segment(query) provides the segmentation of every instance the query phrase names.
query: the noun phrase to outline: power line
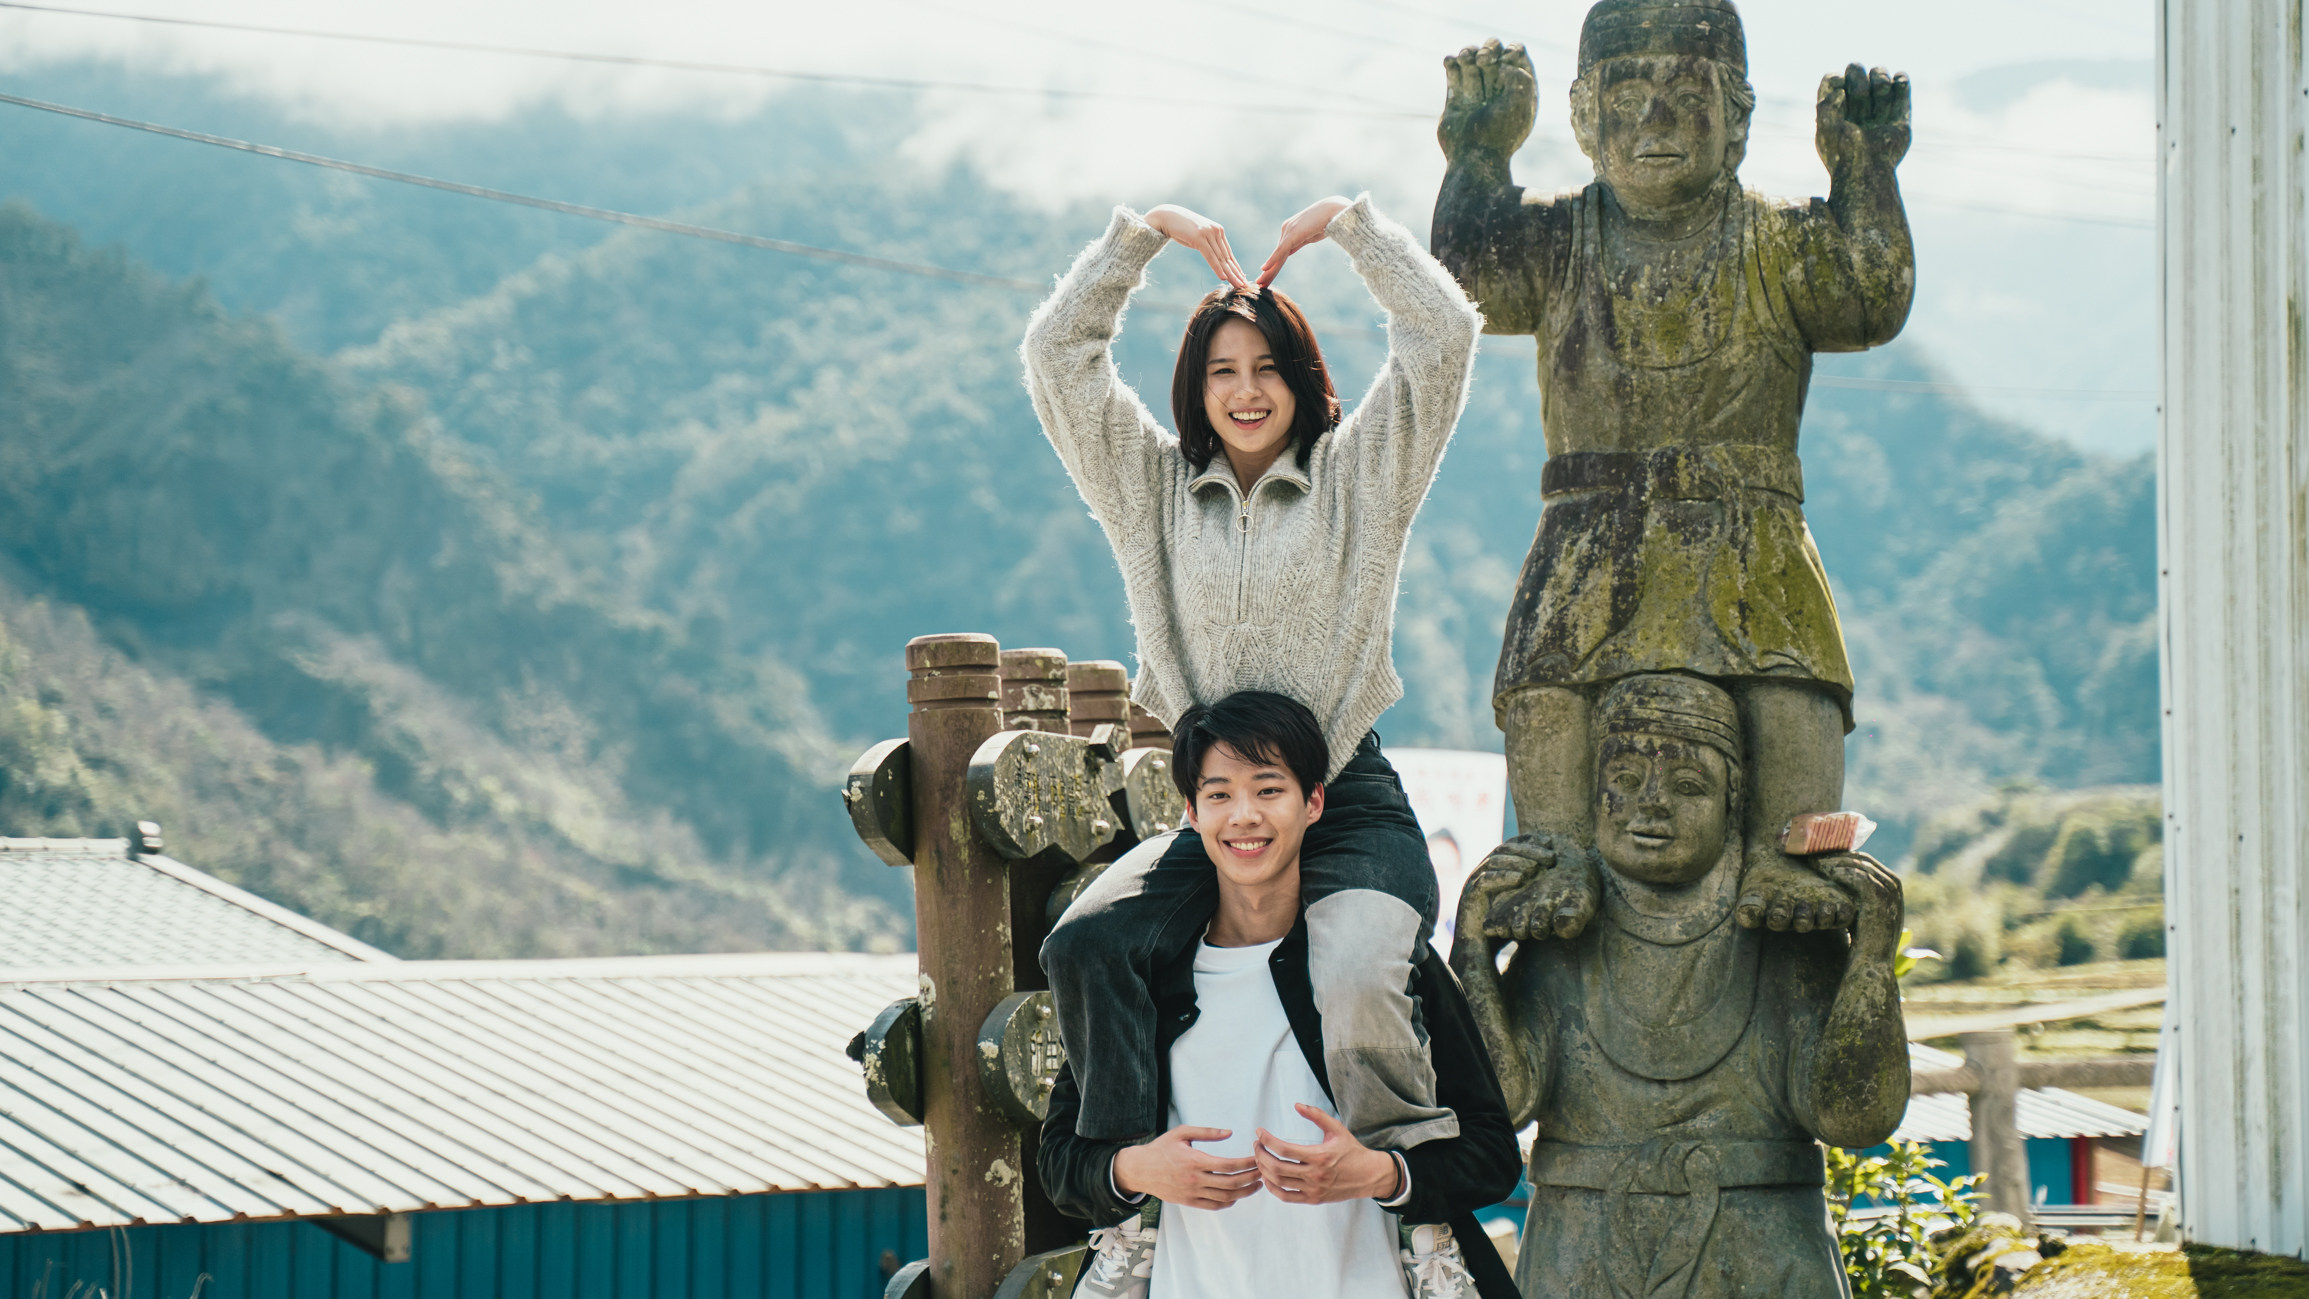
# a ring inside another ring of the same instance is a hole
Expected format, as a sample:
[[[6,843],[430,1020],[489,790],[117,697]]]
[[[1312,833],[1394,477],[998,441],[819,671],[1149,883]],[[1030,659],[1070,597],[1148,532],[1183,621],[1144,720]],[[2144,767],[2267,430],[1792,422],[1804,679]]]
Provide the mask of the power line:
[[[995,15],[956,12],[953,8],[927,0],[898,0],[902,3],[951,19],[961,19],[982,25],[1000,27],[1042,38],[1118,53],[1126,57],[1178,67],[1223,80],[1230,89],[1241,84],[1245,69],[1219,67],[1196,60],[1147,49],[1142,45],[1111,41]],[[1434,111],[1398,108],[1358,96],[1370,109],[1324,108],[1321,112],[1375,117],[1433,119]],[[1260,83],[1313,94],[1333,94],[1336,87],[1279,82],[1262,74]]]
[[[1152,103],[1217,111],[1242,111],[1300,116],[1344,114],[1375,116],[1419,116],[1398,110],[1370,110],[1313,105],[1231,102],[1201,98],[1096,90],[1016,86],[954,80],[842,73],[497,44],[268,25],[28,3],[23,0],[0,0],[0,9],[190,28],[630,67],[911,90],[936,90],[1015,96]]]
[[[2143,231],[2154,231],[2157,227],[2155,221],[2114,217],[2100,217],[1944,200],[1929,196],[1906,195],[1906,201],[1937,208],[1983,214]]]
[[[947,79],[830,72],[741,64],[283,26],[30,3],[26,0],[0,0],[0,9],[178,27],[618,66],[910,90],[937,90],[996,95],[1164,104],[1213,111],[1236,111],[1297,116],[1343,115],[1428,121],[1440,110],[1313,104],[1243,103],[1197,97],[1069,88],[1017,86]],[[1232,74],[1199,62],[1076,34],[1005,20],[971,16],[974,20],[1215,75]],[[1915,142],[1916,149],[1953,152],[1993,151],[2054,158],[2148,164],[2150,157],[2047,150],[1985,141],[1940,141],[1927,138]],[[1309,25],[1266,10],[1210,0],[1196,2],[1308,30]],[[1327,27],[1312,28],[1337,36],[1399,49],[1401,44],[1381,36]],[[1802,130],[1757,123],[1756,133],[1794,138],[1808,134]],[[1381,10],[1424,16],[1410,6],[1358,0]],[[923,7],[955,17],[951,10],[914,0]]]
[[[651,229],[667,233],[765,249],[810,258],[956,282],[1042,294],[1049,291],[1049,283],[984,274],[835,249],[539,197],[384,168],[0,93],[0,102],[113,126],[379,179],[544,210],[587,219]]]
[[[2152,390],[2099,389],[1974,385],[1939,382],[1822,375],[1815,374],[1811,382],[1814,386],[1843,389],[1911,393],[1930,395],[2028,397],[2067,400],[2102,401],[2157,401],[2158,393]]]
[[[593,220],[903,274],[1041,295],[1049,291],[1048,283],[1022,278],[991,275],[819,246],[501,190],[189,130],[0,92],[0,102],[86,121],[388,181]],[[2002,387],[1836,376],[1815,376],[1814,383],[1823,387],[1952,395],[1987,395],[2086,400],[2156,400],[2154,391]],[[1149,298],[1143,304],[1190,311],[1191,305]]]

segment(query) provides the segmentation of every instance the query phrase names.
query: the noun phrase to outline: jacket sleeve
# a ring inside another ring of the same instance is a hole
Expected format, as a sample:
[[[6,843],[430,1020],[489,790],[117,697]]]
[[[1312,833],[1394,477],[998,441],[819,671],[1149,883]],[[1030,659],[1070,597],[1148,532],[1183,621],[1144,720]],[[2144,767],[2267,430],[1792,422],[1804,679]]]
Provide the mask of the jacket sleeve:
[[[1168,241],[1131,211],[1117,207],[1106,234],[1084,250],[1030,320],[1021,348],[1026,388],[1042,427],[1082,496],[1117,548],[1159,537],[1155,516],[1183,461],[1175,437],[1161,427],[1118,373],[1111,351],[1129,296],[1142,283],[1145,268]]]
[[[1124,1143],[1092,1140],[1078,1136],[1074,1123],[1080,1107],[1080,1092],[1070,1066],[1062,1065],[1054,1083],[1048,1114],[1041,1131],[1036,1165],[1046,1194],[1063,1213],[1096,1226],[1113,1225],[1138,1213],[1142,1205],[1123,1199],[1114,1189],[1111,1172],[1114,1158]]]
[[[1431,950],[1413,979],[1426,1025],[1437,1082],[1437,1103],[1455,1111],[1461,1128],[1458,1137],[1432,1140],[1403,1151],[1412,1181],[1410,1197],[1397,1210],[1406,1222],[1448,1222],[1509,1198],[1522,1175],[1521,1153],[1493,1067],[1463,993],[1440,956]]]
[[[1482,317],[1454,279],[1403,227],[1375,213],[1365,196],[1334,218],[1326,232],[1348,255],[1378,305],[1387,313],[1388,353],[1380,373],[1351,416],[1317,445],[1315,455],[1327,462],[1332,491],[1346,493],[1358,509],[1377,507],[1395,528],[1407,529],[1428,491],[1466,399]]]

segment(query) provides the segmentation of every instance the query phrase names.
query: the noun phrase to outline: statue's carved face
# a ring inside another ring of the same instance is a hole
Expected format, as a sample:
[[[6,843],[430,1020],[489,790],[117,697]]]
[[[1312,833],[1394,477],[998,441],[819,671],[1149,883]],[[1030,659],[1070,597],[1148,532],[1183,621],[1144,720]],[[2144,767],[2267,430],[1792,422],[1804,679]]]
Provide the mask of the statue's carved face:
[[[1639,209],[1673,208],[1704,196],[1735,163],[1736,127],[1713,61],[1689,55],[1654,55],[1606,60],[1592,70],[1595,136],[1591,153],[1600,174],[1623,204]]]
[[[1729,762],[1716,749],[1661,735],[1612,736],[1602,748],[1598,786],[1597,849],[1609,867],[1626,877],[1649,884],[1674,886],[1693,883],[1705,877],[1721,858],[1729,830]]]

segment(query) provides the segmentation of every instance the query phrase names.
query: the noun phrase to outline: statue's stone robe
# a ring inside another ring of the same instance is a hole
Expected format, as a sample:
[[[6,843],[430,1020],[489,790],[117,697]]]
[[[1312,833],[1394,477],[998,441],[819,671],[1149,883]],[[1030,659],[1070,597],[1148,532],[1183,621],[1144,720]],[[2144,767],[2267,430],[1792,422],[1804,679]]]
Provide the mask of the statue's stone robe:
[[[1547,460],[1540,481],[1545,510],[1510,613],[1494,691],[1501,697],[1522,686],[1598,684],[1639,672],[1690,671],[1716,678],[1793,677],[1820,683],[1849,711],[1852,680],[1835,605],[1801,509],[1803,485],[1795,447],[1814,352],[1862,350],[1887,336],[1882,298],[1851,257],[1851,240],[1820,201],[1787,204],[1727,186],[1722,219],[1679,244],[1622,247],[1624,218],[1601,183],[1551,199],[1500,204],[1458,217],[1439,252],[1484,308],[1487,333],[1536,335]]]
[[[1847,958],[1845,936],[1741,929],[1722,907],[1709,931],[1685,942],[1654,924],[1649,940],[1628,931],[1625,907],[1611,907],[1578,939],[1519,946],[1501,988],[1535,1065],[1537,1132],[1528,1172],[1534,1187],[1515,1278],[1524,1294],[1605,1299],[1840,1299],[1848,1293],[1827,1214],[1808,1073]]]

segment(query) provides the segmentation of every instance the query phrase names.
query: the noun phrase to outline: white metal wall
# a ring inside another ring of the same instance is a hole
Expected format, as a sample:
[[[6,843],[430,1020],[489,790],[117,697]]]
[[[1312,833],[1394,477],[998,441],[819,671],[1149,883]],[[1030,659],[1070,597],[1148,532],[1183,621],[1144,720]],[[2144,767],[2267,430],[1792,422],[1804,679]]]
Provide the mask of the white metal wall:
[[[2303,126],[2309,119],[2300,0],[2159,0],[2163,407],[2159,457],[2167,887],[2173,1009],[2180,1029],[2181,1185],[2185,1231],[2197,1241],[2297,1255],[2309,1244],[2309,815],[2309,461],[2309,226],[2304,223]]]

